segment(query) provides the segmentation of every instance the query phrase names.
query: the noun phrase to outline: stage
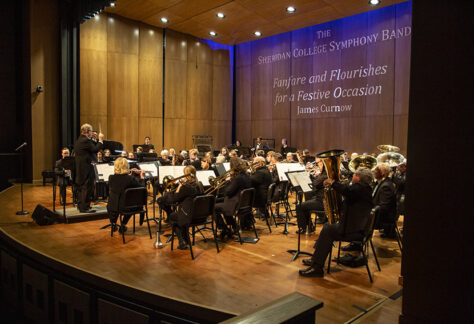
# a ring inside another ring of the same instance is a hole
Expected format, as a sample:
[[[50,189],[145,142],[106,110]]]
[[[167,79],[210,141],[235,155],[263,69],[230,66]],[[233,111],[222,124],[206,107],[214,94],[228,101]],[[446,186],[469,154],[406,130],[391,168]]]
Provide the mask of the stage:
[[[365,267],[351,268],[332,263],[331,273],[323,278],[303,278],[298,275],[298,270],[304,268],[301,262],[304,256],[291,263],[292,255],[285,251],[297,248],[296,226],[290,226],[288,235],[282,234],[283,226],[273,227],[270,235],[264,220],[257,220],[257,228],[260,239],[259,243],[241,245],[237,242],[218,243],[221,251],[218,255],[213,240],[203,241],[201,235],[196,233],[196,244],[194,248],[195,260],[191,260],[189,250],[170,250],[170,243],[158,251],[153,246],[155,238],[149,239],[146,223],[139,227],[137,216],[136,233],[132,233],[132,219],[129,223],[125,246],[118,232],[111,238],[109,229],[99,229],[108,223],[106,219],[75,223],[38,226],[30,217],[38,203],[52,210],[52,186],[24,185],[25,209],[31,212],[25,216],[14,215],[20,208],[20,186],[14,186],[0,193],[1,210],[0,215],[1,230],[11,238],[28,248],[70,266],[117,283],[153,294],[234,314],[247,312],[293,292],[298,292],[324,302],[324,307],[317,311],[317,323],[341,323],[370,317],[371,322],[389,323],[398,321],[398,306],[401,287],[398,283],[400,274],[401,256],[396,240],[381,238],[377,230],[374,234],[374,243],[382,271],[378,271],[371,251],[369,263],[375,283],[370,283]],[[315,239],[322,227],[318,224],[316,234],[301,236],[301,247],[303,251],[312,252]],[[392,311],[379,311],[386,304]],[[206,237],[211,238],[213,233],[205,230]],[[152,233],[156,233],[156,225],[152,223]],[[149,204],[149,216],[152,217],[152,208]],[[333,249],[333,256],[337,255],[337,249]],[[170,232],[169,227],[164,227],[166,233]]]

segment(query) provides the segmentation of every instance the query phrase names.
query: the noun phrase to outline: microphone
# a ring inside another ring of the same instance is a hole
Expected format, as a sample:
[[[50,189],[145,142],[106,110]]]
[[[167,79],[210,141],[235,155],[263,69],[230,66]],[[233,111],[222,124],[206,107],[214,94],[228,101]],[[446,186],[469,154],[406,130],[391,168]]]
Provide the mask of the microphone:
[[[27,145],[27,142],[25,142],[23,143],[13,151],[17,152]]]

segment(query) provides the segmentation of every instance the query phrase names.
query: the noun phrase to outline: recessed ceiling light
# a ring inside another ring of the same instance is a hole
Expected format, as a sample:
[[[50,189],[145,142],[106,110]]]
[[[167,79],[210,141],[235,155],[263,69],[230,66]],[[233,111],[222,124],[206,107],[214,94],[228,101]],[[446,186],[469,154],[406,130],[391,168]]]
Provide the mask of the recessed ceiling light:
[[[221,12],[218,12],[216,15],[217,17],[221,19],[225,18],[225,14]]]
[[[369,4],[373,6],[379,5],[381,1],[379,0],[369,0]]]
[[[113,2],[111,2],[110,5],[111,7],[115,7],[115,3]]]
[[[210,31],[209,34],[210,36],[215,37],[217,35],[216,32],[212,31]]]
[[[168,23],[168,19],[165,17],[163,17],[160,19],[162,23]]]
[[[263,34],[259,31],[255,31],[254,34],[255,36],[259,37]]]
[[[293,13],[297,10],[292,6],[290,6],[286,8],[286,11],[289,13]]]

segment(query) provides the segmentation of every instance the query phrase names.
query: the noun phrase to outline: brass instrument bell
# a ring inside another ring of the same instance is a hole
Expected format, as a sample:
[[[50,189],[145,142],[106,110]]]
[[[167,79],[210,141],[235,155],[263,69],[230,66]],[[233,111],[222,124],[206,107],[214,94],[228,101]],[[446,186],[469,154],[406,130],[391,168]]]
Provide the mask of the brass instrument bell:
[[[401,154],[393,152],[386,152],[377,156],[377,159],[376,159],[378,163],[385,163],[389,165],[391,167],[395,167],[405,162],[406,161],[405,157]]]
[[[396,146],[390,145],[378,145],[377,148],[379,150],[382,152],[396,152],[400,151],[400,148]]]
[[[348,166],[351,172],[355,173],[357,169],[361,167],[365,167],[371,169],[369,170],[374,170],[378,163],[377,159],[374,157],[370,155],[360,155],[350,161]]]

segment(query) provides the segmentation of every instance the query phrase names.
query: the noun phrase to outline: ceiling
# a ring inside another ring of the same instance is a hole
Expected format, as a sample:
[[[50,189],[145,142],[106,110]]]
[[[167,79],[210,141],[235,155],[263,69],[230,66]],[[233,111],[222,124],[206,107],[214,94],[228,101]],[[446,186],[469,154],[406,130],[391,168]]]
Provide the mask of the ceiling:
[[[338,19],[402,2],[407,0],[382,0],[378,6],[370,6],[367,0],[231,0],[117,0],[114,7],[107,7],[106,11],[121,16],[146,23],[157,27],[168,28],[200,38],[209,39],[221,44],[232,45],[257,39],[253,33],[258,30],[265,37]],[[290,14],[285,11],[288,6],[296,7],[296,12]],[[226,16],[223,20],[215,17],[218,12],[223,12]],[[170,21],[166,24],[161,22],[161,17],[165,17]],[[214,38],[209,35],[210,30],[218,33]]]

